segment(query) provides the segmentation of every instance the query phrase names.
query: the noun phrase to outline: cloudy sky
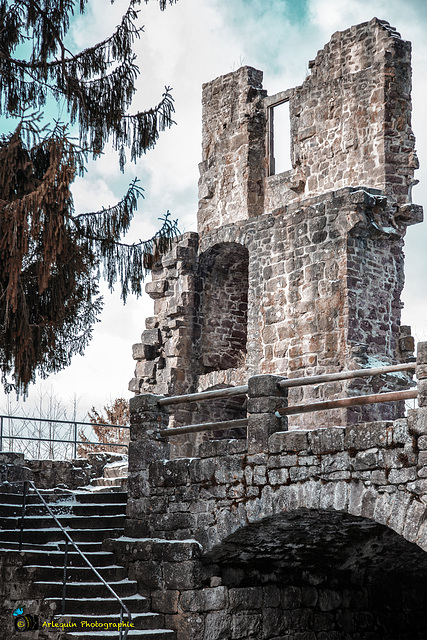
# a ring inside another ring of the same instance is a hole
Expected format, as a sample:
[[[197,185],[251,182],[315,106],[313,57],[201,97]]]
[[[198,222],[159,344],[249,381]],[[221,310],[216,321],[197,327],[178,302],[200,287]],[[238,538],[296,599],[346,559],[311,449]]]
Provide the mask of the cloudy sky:
[[[119,171],[117,158],[108,151],[95,163],[90,164],[88,176],[75,182],[74,193],[76,210],[80,212],[98,209],[118,201],[131,180],[138,175],[145,190],[145,199],[141,203],[128,239],[147,238],[155,232],[159,218],[167,209],[178,219],[181,231],[196,230],[198,164],[201,144],[201,84],[246,64],[264,70],[264,86],[270,94],[301,84],[307,75],[307,64],[328,41],[334,32],[375,17],[387,20],[413,45],[413,124],[421,166],[416,175],[421,184],[414,189],[414,202],[427,205],[427,146],[425,70],[427,66],[427,3],[423,0],[179,0],[177,4],[160,13],[157,0],[150,0],[147,6],[142,2],[140,18],[146,29],[136,47],[141,72],[134,104],[135,110],[147,108],[157,103],[166,85],[173,87],[177,125],[162,135],[157,146],[136,164],[127,164],[124,176]],[[93,405],[99,408],[118,396],[131,397],[126,387],[133,376],[134,364],[131,357],[131,345],[140,340],[145,317],[152,314],[152,301],[147,297],[132,299],[124,306],[117,295],[106,292],[104,310],[85,355],[75,358],[71,367],[43,382],[43,387],[67,404],[74,395],[78,400],[80,417]],[[415,338],[427,340],[427,222],[422,226],[409,228],[406,241],[406,282],[404,297],[403,323],[412,325]],[[87,13],[73,22],[72,35],[77,49],[92,44],[108,35],[119,21],[125,5],[118,0],[112,5],[106,0],[89,0]],[[32,389],[24,406],[27,410],[41,390]],[[6,404],[5,396],[0,396],[0,411],[4,412]]]

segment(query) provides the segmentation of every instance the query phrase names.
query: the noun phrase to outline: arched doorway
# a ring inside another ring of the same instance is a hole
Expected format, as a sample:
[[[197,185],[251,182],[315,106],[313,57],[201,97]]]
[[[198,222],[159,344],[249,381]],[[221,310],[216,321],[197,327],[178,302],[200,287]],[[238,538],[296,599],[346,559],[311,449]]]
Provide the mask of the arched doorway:
[[[387,527],[365,518],[331,510],[299,509],[266,518],[236,531],[205,556],[206,567],[217,573],[217,578],[228,590],[230,628],[217,638],[249,638],[262,640],[425,640],[427,624],[427,553]]]

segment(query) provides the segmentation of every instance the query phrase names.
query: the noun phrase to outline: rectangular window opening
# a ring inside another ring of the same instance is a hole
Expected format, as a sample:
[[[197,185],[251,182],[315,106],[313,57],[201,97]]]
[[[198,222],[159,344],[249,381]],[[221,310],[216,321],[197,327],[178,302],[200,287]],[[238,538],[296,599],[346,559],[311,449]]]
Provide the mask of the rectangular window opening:
[[[278,174],[292,169],[291,156],[290,122],[289,105],[289,100],[269,107],[269,146],[270,168],[269,174],[272,175]]]

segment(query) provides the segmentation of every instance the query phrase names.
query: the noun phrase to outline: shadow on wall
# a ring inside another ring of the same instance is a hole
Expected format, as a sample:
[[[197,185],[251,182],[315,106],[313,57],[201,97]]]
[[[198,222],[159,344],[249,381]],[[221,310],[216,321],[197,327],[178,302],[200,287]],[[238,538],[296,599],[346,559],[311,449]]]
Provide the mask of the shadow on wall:
[[[242,624],[251,638],[283,637],[334,640],[344,639],[424,640],[427,621],[427,554],[385,526],[364,518],[326,510],[299,509],[293,512],[267,518],[238,530],[204,557],[204,563],[228,592],[230,606],[229,623],[232,629]]]
[[[199,323],[200,374],[239,367],[245,363],[246,356],[248,295],[248,273],[249,253],[246,247],[236,243],[221,243],[214,246],[201,255],[199,263],[200,285],[200,314]]]

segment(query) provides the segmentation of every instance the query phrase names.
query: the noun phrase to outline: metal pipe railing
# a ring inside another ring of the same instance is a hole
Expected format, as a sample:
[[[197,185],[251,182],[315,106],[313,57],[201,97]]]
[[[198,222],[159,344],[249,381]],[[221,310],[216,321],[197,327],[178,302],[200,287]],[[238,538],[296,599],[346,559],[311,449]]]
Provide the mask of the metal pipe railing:
[[[122,635],[123,627],[122,629],[123,611],[126,613],[128,620],[128,626],[130,629],[132,618],[130,611],[122,600],[100,574],[83,552],[79,548],[64,528],[39,491],[33,481],[25,481],[23,491],[23,511],[21,521],[21,530],[23,532],[26,507],[26,497],[27,491],[26,487],[31,486],[41,500],[50,515],[61,530],[63,534],[66,545],[66,556],[68,555],[68,546],[70,543],[93,572],[99,580],[119,603],[121,608],[120,615],[119,636],[119,640],[126,640],[128,631],[128,627],[124,629],[124,635]],[[66,572],[66,557],[64,564],[64,576],[62,608],[62,616],[65,612],[65,608]],[[22,546],[22,541],[20,547]]]
[[[5,415],[0,415],[0,452],[3,451],[3,441],[7,439],[10,441],[21,441],[44,442],[62,444],[68,444],[73,446],[73,457],[77,457],[77,444],[86,445],[112,447],[121,447],[126,449],[129,445],[120,443],[113,443],[101,442],[78,440],[78,426],[99,427],[103,427],[119,429],[130,429],[130,425],[116,425],[104,423],[97,424],[77,421],[61,420],[46,418],[29,417]],[[18,436],[5,433],[4,428],[4,419],[15,421],[23,421],[27,427],[30,422],[50,423],[72,425],[73,429],[73,435],[72,439],[64,439],[48,437],[32,436]]]
[[[229,396],[243,395],[248,392],[248,385],[242,385],[242,386],[223,388],[225,389],[220,389],[180,395],[161,398],[158,402],[159,406],[163,406],[188,402],[196,402],[200,400],[204,400],[231,397]]]
[[[37,437],[13,436],[7,435],[3,437],[9,440],[22,440],[29,441],[46,442],[55,443],[78,444],[115,447],[128,447],[128,444],[115,443],[93,442],[91,441],[67,440],[48,438]],[[121,426],[117,428],[126,428]]]

